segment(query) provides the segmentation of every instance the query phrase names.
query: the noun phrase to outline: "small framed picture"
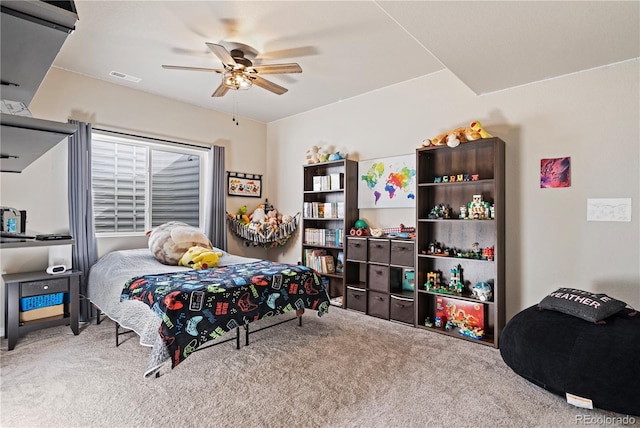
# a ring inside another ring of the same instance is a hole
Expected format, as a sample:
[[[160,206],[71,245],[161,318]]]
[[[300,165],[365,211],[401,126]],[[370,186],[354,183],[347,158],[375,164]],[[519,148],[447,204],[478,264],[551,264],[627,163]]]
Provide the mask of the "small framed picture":
[[[556,188],[571,187],[571,157],[563,157],[561,158],[553,158],[541,159],[540,168],[540,188]]]
[[[227,171],[227,192],[229,196],[253,197],[260,198],[262,197],[262,175],[233,172]]]

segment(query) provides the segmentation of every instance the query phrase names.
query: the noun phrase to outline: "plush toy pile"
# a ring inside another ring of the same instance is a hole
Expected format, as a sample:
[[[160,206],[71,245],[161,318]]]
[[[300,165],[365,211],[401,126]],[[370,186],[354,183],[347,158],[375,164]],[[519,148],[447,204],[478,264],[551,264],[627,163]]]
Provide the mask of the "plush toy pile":
[[[149,248],[157,260],[164,264],[171,265],[179,265],[182,258],[192,247],[197,247],[212,251],[213,247],[207,236],[198,229],[183,222],[172,221],[161,225],[146,233],[149,237],[148,244]]]
[[[227,219],[231,231],[244,240],[246,245],[254,244],[254,246],[261,245],[267,247],[282,246],[288,239],[291,234],[295,231],[297,224],[296,220],[297,216],[293,217],[290,215],[279,213],[277,209],[266,201],[265,204],[259,204],[252,213],[248,213],[246,205],[242,205],[234,215],[227,214]]]
[[[319,163],[344,159],[346,159],[348,155],[344,154],[339,151],[325,150],[318,146],[314,145],[307,150],[306,155],[306,164],[312,164]]]
[[[290,222],[293,218],[289,215],[283,215],[279,213],[277,209],[267,203],[258,205],[257,207],[249,216],[250,221],[247,225],[249,229],[254,231],[261,236],[268,239],[275,233],[281,224]]]
[[[450,147],[457,147],[460,143],[464,143],[486,138],[491,138],[492,136],[483,129],[479,121],[474,121],[467,127],[460,127],[449,130],[430,139],[423,140],[422,147],[433,146],[439,146],[446,145]]]

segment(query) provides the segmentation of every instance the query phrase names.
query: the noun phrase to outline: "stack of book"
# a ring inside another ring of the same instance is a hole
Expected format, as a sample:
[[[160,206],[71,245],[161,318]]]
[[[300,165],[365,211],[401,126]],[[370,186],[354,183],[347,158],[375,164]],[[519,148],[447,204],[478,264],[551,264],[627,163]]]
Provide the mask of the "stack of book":
[[[303,216],[306,218],[332,218],[339,219],[344,217],[344,202],[303,202]]]
[[[313,269],[322,274],[325,273],[335,273],[335,265],[333,256],[327,254],[326,250],[320,249],[305,249],[305,266]]]
[[[304,233],[304,243],[310,245],[332,246],[341,247],[344,241],[344,229],[329,229],[309,228],[305,228]]]
[[[343,188],[344,182],[344,175],[341,173],[333,173],[326,176],[313,176],[313,191],[319,191],[340,190]]]

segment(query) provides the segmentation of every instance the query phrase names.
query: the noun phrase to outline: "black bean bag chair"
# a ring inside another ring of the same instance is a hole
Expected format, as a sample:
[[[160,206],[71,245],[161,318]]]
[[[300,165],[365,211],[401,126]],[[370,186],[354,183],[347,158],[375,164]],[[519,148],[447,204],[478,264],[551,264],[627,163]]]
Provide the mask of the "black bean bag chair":
[[[537,304],[520,312],[507,323],[500,336],[500,353],[505,363],[517,374],[531,382],[555,394],[565,397],[567,393],[591,400],[594,407],[623,414],[640,416],[640,314],[626,308],[607,318],[599,324],[553,310],[540,309]]]

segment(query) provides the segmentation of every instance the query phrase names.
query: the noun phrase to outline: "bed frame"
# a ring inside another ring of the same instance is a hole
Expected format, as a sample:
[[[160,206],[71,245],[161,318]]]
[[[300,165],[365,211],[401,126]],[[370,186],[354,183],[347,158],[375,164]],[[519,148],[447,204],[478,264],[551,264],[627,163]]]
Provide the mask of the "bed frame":
[[[285,319],[265,327],[258,328],[252,331],[250,329],[250,324],[244,324],[245,336],[245,346],[249,346],[249,336],[260,331],[274,327],[297,319],[299,327],[302,327],[302,317],[304,313],[304,309],[296,309],[296,317]],[[223,340],[210,342],[201,347],[197,348],[194,352],[196,352],[234,340],[236,341],[236,349],[240,350],[240,325],[236,329],[236,333],[235,337],[228,338]],[[114,321],[115,325],[115,343],[118,348],[120,344],[120,336],[135,333],[135,330],[125,329],[125,331],[120,331],[121,326],[118,322]],[[100,309],[94,306],[96,310],[96,325],[100,325],[103,320],[108,317],[105,314],[103,317]],[[160,371],[159,370],[154,374],[157,379],[160,375]]]

